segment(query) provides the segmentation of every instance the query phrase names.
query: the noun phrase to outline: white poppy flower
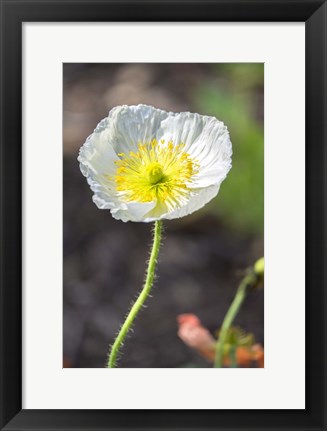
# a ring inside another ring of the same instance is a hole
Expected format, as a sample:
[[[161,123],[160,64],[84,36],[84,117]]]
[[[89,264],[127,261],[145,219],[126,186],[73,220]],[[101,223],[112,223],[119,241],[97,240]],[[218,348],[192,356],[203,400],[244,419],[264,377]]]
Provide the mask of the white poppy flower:
[[[217,195],[220,186],[231,167],[232,148],[227,127],[215,118],[187,112],[178,113],[166,112],[147,105],[128,106],[124,105],[113,108],[108,117],[102,120],[80,149],[79,157],[80,167],[94,193],[93,200],[99,209],[109,209],[114,218],[124,221],[149,222],[161,219],[172,219],[186,216],[201,208]]]

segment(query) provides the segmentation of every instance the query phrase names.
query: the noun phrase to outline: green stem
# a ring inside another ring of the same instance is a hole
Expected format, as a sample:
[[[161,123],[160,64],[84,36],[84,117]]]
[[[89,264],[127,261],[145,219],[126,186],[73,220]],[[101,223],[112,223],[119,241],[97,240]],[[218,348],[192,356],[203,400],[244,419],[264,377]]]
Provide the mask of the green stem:
[[[255,275],[251,272],[242,281],[238,288],[237,292],[231,305],[223,321],[219,335],[219,338],[216,344],[216,349],[215,362],[214,366],[217,368],[221,368],[223,364],[224,348],[225,343],[228,332],[242,304],[244,300],[249,286],[253,285],[255,279]]]
[[[137,299],[133,305],[124,323],[121,328],[115,341],[111,349],[108,361],[107,368],[115,368],[118,354],[123,343],[136,317],[144,303],[148,297],[152,287],[153,283],[156,265],[161,241],[162,227],[162,223],[160,220],[155,222],[152,248],[147,270],[146,276],[146,280],[142,291]]]

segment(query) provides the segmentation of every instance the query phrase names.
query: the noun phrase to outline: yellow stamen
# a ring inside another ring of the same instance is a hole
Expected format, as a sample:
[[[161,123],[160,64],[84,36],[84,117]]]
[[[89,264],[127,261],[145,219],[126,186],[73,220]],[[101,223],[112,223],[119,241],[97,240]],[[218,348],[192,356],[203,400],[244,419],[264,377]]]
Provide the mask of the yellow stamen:
[[[121,196],[127,201],[149,202],[155,200],[159,203],[165,203],[171,206],[178,206],[183,203],[188,196],[190,192],[189,186],[195,176],[198,172],[199,165],[191,158],[189,154],[183,151],[185,144],[180,144],[174,145],[171,141],[166,144],[164,140],[158,141],[154,139],[151,142],[138,144],[138,151],[127,154],[119,154],[120,160],[116,161],[117,167],[116,174],[114,177],[117,191],[121,192]]]

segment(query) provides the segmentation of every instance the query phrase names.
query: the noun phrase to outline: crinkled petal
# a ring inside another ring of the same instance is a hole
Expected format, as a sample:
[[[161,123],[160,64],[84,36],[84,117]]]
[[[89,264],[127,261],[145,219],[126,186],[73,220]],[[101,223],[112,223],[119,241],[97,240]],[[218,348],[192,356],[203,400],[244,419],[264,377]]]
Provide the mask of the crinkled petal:
[[[160,219],[174,219],[183,217],[188,215],[202,208],[211,200],[216,196],[219,190],[220,185],[212,185],[205,188],[197,189],[192,190],[192,193],[186,205],[181,206],[172,211],[168,211],[166,206],[162,205],[162,204],[158,207],[156,207],[151,211],[145,215],[144,222],[151,222]]]
[[[206,187],[215,184],[221,184],[231,167],[232,146],[227,128],[224,123],[212,117],[186,112],[187,113],[171,114],[166,119],[162,121],[161,126],[157,133],[157,140],[162,139],[176,143],[181,143],[185,144],[185,151],[194,159],[199,163],[200,167],[199,173],[188,186],[192,188]]]
[[[112,109],[109,114],[108,121],[110,132],[108,138],[108,142],[113,148],[117,154],[122,153],[128,154],[131,151],[135,151],[139,143],[148,142],[155,138],[158,129],[162,121],[167,117],[168,113],[150,106],[144,105],[130,106],[124,105]]]
[[[132,221],[137,222],[141,222],[145,221],[144,218],[147,213],[152,210],[152,209],[156,204],[155,200],[150,202],[130,202],[126,204],[126,209],[117,209],[116,211],[112,211],[112,214],[115,219],[125,221],[123,222]]]

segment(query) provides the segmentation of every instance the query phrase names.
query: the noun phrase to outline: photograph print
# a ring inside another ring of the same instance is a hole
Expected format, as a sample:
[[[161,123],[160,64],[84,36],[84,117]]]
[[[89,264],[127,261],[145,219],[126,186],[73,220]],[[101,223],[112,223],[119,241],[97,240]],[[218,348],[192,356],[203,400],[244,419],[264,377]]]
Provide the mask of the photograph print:
[[[264,368],[264,63],[63,63],[63,368]]]

